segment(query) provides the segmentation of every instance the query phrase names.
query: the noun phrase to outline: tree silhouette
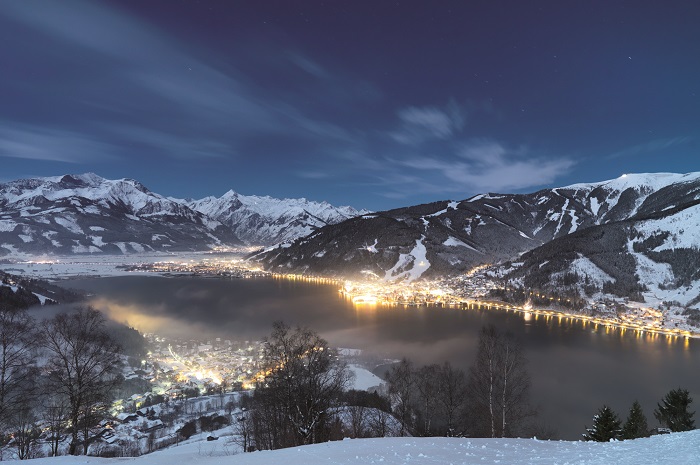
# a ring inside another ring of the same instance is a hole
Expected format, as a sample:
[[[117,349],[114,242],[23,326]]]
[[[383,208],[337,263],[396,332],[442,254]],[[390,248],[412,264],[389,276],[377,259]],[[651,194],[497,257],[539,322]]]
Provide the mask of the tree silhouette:
[[[49,374],[49,383],[54,392],[67,399],[68,407],[69,431],[71,438],[69,453],[75,456],[78,446],[82,441],[83,451],[86,455],[92,438],[86,435],[98,420],[95,415],[111,398],[111,391],[119,381],[118,375],[121,367],[120,346],[113,341],[105,330],[105,318],[96,310],[90,307],[83,307],[71,313],[62,313],[43,323],[41,330],[41,340],[48,356],[46,368]],[[79,437],[81,432],[84,436],[81,441]]]
[[[35,360],[33,351],[36,346],[36,335],[34,329],[34,321],[25,311],[12,308],[3,301],[0,305],[0,431],[9,425],[4,424],[13,416],[15,408],[19,408],[29,385],[34,384],[31,379]]]
[[[649,430],[646,418],[638,401],[635,400],[630,410],[626,421],[622,429],[622,439],[634,439],[649,436]]]
[[[275,322],[271,334],[263,343],[264,378],[257,385],[254,396],[255,411],[253,417],[256,448],[279,448],[321,442],[329,439],[329,431],[331,410],[336,400],[349,384],[351,374],[344,363],[338,359],[336,351],[330,349],[327,342],[316,333],[306,328],[293,329],[281,322]]]
[[[591,428],[587,428],[587,432],[583,436],[584,440],[588,441],[607,442],[613,439],[620,439],[621,435],[621,422],[616,413],[615,413],[605,404],[593,418],[593,424]]]
[[[400,436],[405,436],[411,431],[413,422],[412,419],[414,389],[415,385],[415,373],[412,361],[404,358],[400,363],[394,364],[388,372],[386,378],[388,388],[388,392],[394,413],[400,421],[401,427],[399,433]]]
[[[657,404],[657,408],[654,412],[656,419],[674,432],[686,431],[695,429],[693,417],[694,413],[688,410],[689,406],[692,401],[688,391],[680,388],[669,391],[663,399],[661,403]]]
[[[519,345],[510,335],[501,335],[493,325],[481,329],[476,359],[469,372],[468,392],[471,423],[469,426],[474,436],[497,437],[507,437],[515,435],[525,419],[534,414],[529,403],[530,378],[527,369],[527,362]]]

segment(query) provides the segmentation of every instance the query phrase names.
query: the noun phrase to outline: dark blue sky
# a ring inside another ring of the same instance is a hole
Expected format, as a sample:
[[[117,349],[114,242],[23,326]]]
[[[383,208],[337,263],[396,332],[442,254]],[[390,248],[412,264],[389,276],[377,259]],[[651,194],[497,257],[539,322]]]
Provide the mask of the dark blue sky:
[[[248,194],[309,198],[376,210],[443,199],[462,199],[481,192],[524,192],[552,186],[614,178],[626,172],[700,172],[700,3],[691,1],[335,1],[90,1],[0,1],[0,180],[91,171],[108,178],[134,177],[156,192],[177,197],[219,196],[229,189]]]

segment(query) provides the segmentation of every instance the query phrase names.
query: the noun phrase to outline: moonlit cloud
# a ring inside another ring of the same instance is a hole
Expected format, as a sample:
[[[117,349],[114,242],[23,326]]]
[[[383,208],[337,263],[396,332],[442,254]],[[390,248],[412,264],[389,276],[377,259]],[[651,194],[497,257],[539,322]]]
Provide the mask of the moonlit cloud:
[[[659,139],[653,140],[645,143],[632,146],[614,153],[608,156],[609,159],[634,156],[644,153],[653,153],[662,151],[672,147],[684,145],[692,141],[693,137],[673,137],[675,138]]]
[[[70,131],[31,126],[26,125],[15,127],[8,123],[0,124],[0,157],[64,162],[69,163],[78,163],[111,159],[116,159],[115,147],[95,139],[87,135]]]
[[[589,180],[598,181],[635,170],[687,172],[696,168],[698,66],[684,58],[698,32],[691,22],[670,21],[659,31],[664,42],[649,34],[646,20],[665,10],[660,6],[630,16],[632,5],[605,6],[606,17],[630,18],[630,41],[641,51],[662,47],[642,60],[617,60],[633,53],[608,40],[617,21],[602,21],[597,8],[577,9],[579,24],[597,24],[597,28],[567,30],[562,40],[543,44],[529,32],[535,27],[543,38],[561,34],[561,11],[543,15],[524,8],[521,14],[529,20],[513,25],[502,20],[504,11],[490,2],[461,2],[448,12],[417,2],[402,3],[398,16],[395,5],[361,2],[310,7],[301,2],[283,2],[272,7],[265,2],[150,2],[21,0],[0,2],[0,79],[0,177],[14,180],[28,173],[46,175],[94,171],[107,178],[132,177],[165,195],[199,198],[228,190],[279,197],[304,197],[377,210],[449,198],[465,198],[484,191],[522,191]],[[492,37],[522,37],[522,46],[506,47]],[[566,59],[563,48],[591,50],[575,60]],[[450,30],[453,46],[445,47],[442,35]]]
[[[82,66],[109,81],[107,87],[91,89],[97,85],[76,86],[65,93],[53,93],[45,104],[64,108],[69,117],[64,124],[89,132],[93,144],[83,143],[93,157],[105,157],[98,149],[121,145],[126,152],[136,145],[154,150],[161,155],[179,158],[224,157],[243,152],[240,147],[250,145],[248,141],[263,137],[307,140],[322,144],[348,139],[347,131],[331,122],[311,116],[301,107],[269,93],[232,67],[224,72],[207,63],[186,44],[108,4],[91,2],[42,2],[42,14],[36,14],[36,5],[28,1],[3,5],[0,14],[52,38],[53,45],[64,49],[62,56],[85,56]],[[52,153],[45,140],[6,135],[3,148],[17,157],[71,162],[87,155]],[[316,78],[328,75],[321,65],[297,52],[286,55],[282,52],[275,58],[286,63],[291,62]],[[88,107],[100,114],[99,123],[85,116],[83,109]],[[74,137],[56,146],[79,146]],[[57,81],[58,88],[70,84]],[[47,120],[47,128],[55,123]],[[49,43],[38,47],[45,50]],[[103,61],[109,64],[103,69]]]
[[[498,142],[486,139],[478,139],[461,143],[457,151],[458,156],[468,160],[475,165],[487,167],[491,166],[504,164],[504,158],[509,155],[513,155],[513,152],[508,150],[504,145]]]
[[[108,125],[103,128],[106,133],[113,134],[122,140],[127,141],[140,151],[147,149],[161,153],[166,156],[185,160],[203,158],[221,158],[234,156],[236,153],[235,148],[218,138],[194,137],[184,138],[164,130],[152,129],[145,127],[133,125],[120,125]]]
[[[398,117],[402,124],[399,130],[390,135],[397,141],[404,144],[418,144],[427,139],[446,139],[458,133],[463,129],[465,122],[464,112],[453,100],[444,108],[432,107],[404,107],[398,111]]]
[[[305,56],[299,53],[295,52],[289,52],[288,57],[291,62],[298,67],[309,74],[314,76],[320,79],[324,79],[330,76],[328,73],[322,66]]]
[[[383,197],[398,199],[411,197],[419,193],[435,196],[455,196],[459,198],[482,192],[506,192],[535,188],[553,183],[570,172],[575,162],[567,157],[549,157],[536,153],[524,146],[513,146],[493,139],[471,137],[465,129],[466,112],[452,100],[445,108],[439,108],[434,106],[418,107],[413,106],[400,109],[397,114],[401,130],[389,133],[391,139],[406,146],[404,150],[397,150],[393,156],[386,156],[368,163],[368,157],[359,157],[356,161],[369,166],[376,173],[368,183],[376,186]]]
[[[387,190],[384,195],[391,198],[401,198],[420,192],[435,194],[454,195],[466,197],[468,193],[493,192],[507,192],[535,188],[554,182],[560,177],[570,172],[575,165],[575,161],[568,158],[557,158],[538,156],[529,152],[524,148],[510,149],[498,141],[477,140],[463,143],[451,157],[417,156],[387,160],[387,168],[396,172],[394,176],[381,176],[381,182]]]

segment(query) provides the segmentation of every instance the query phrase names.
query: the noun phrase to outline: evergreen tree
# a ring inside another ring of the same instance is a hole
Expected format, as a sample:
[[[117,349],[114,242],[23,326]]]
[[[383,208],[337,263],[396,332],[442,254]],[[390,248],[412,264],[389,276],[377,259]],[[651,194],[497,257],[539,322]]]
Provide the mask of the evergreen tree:
[[[627,419],[622,430],[622,435],[623,439],[632,439],[646,437],[649,435],[647,420],[638,401],[635,400],[631,408]]]
[[[687,409],[692,401],[688,391],[680,388],[670,391],[662,400],[654,412],[656,419],[671,430],[672,432],[687,431],[695,428],[694,421],[692,418],[695,412],[691,412]]]
[[[614,439],[620,439],[621,435],[621,422],[616,413],[611,410],[607,405],[604,405],[593,418],[593,424],[591,428],[586,428],[587,432],[583,436],[584,440],[588,441],[607,442]]]

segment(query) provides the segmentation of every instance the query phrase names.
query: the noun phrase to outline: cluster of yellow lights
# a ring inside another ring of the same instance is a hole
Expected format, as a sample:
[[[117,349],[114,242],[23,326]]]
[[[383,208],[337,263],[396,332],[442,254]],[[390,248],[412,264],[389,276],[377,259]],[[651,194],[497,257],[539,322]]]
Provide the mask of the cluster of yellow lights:
[[[592,323],[597,330],[599,325],[609,329],[618,329],[623,333],[628,330],[634,331],[639,335],[648,334],[654,337],[662,335],[672,339],[681,337],[688,338],[698,336],[687,330],[664,328],[650,324],[633,321],[634,316],[627,316],[624,320],[597,317],[554,310],[534,309],[530,300],[521,306],[513,305],[504,302],[469,299],[453,295],[448,289],[437,287],[437,283],[427,281],[408,283],[386,282],[361,282],[345,281],[339,291],[344,296],[348,298],[358,307],[380,305],[389,306],[427,304],[438,304],[444,307],[455,307],[464,309],[481,308],[490,310],[495,309],[518,312],[524,314],[526,321],[543,315],[546,319],[555,318],[568,321],[579,321],[585,324]],[[569,299],[547,296],[540,293],[531,292],[530,295],[555,302],[570,301]],[[652,315],[660,316],[662,312],[649,308],[647,312]],[[479,270],[471,270],[471,275]]]
[[[211,370],[198,370],[190,373],[189,375],[200,381],[202,380],[209,379],[215,384],[220,385],[222,382],[220,375],[216,373]]]

